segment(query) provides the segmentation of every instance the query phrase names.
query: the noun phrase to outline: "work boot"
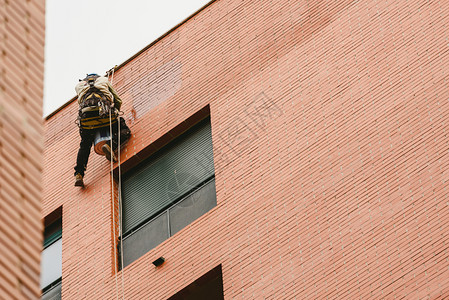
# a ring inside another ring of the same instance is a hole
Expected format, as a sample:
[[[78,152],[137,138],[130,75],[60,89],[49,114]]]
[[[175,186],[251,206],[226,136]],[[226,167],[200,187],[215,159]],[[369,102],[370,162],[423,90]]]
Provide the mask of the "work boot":
[[[84,187],[83,177],[84,176],[78,173],[75,176],[75,186]]]
[[[107,143],[103,145],[102,148],[101,148],[106,157],[107,160],[111,161],[111,158],[114,163],[115,161],[116,163],[117,159],[113,151],[112,152],[110,147]]]

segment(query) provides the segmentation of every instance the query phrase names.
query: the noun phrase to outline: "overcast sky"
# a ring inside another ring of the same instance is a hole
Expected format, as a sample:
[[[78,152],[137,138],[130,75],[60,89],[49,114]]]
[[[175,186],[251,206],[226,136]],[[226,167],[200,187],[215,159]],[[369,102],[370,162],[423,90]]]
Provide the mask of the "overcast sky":
[[[46,0],[46,36],[45,59],[44,112],[44,116],[51,113],[76,95],[74,88],[79,79],[83,78],[88,73],[97,73],[102,75],[114,66],[120,64],[185,19],[211,0],[167,0],[163,1],[147,0],[79,0],[75,1],[53,0]]]

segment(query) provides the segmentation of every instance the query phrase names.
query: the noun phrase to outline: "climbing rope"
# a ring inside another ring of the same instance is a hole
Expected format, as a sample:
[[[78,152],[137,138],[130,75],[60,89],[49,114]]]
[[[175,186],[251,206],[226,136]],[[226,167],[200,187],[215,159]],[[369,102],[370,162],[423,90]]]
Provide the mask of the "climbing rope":
[[[122,298],[124,300],[124,276],[123,253],[123,245],[122,222],[122,210],[121,187],[121,172],[120,149],[121,141],[120,120],[117,115],[118,121],[117,135],[118,137],[118,177],[118,190],[119,212],[119,232],[121,240],[120,243],[120,264],[122,269],[121,272]],[[111,173],[111,194],[112,198],[113,218],[113,228],[114,250],[115,277],[116,291],[117,300],[119,299],[118,292],[118,284],[117,275],[118,271],[117,266],[117,248],[115,243],[117,242],[115,231],[116,226],[115,223],[115,199],[113,173],[113,158],[112,160],[113,153],[112,138],[113,140],[112,121],[112,114],[110,108],[109,112],[110,138],[111,159],[110,163]],[[108,81],[109,79],[109,75],[111,74],[110,82],[112,86],[114,73],[116,66],[112,67],[112,75],[108,70]]]
[[[116,296],[118,300],[118,284],[117,275],[118,271],[117,266],[117,249],[115,245],[116,241],[116,237],[115,212],[115,202],[113,180],[113,160],[112,158],[110,162],[111,176],[111,186],[112,208],[112,212],[113,230],[113,234],[114,262],[115,280],[116,292]],[[110,140],[111,152],[112,150],[112,119],[111,110],[109,110],[110,131],[110,135],[111,139]]]
[[[120,118],[118,121],[118,189],[119,211],[119,233],[121,238],[120,245],[121,265],[122,271],[121,269],[122,289],[122,294],[124,300],[124,271],[123,246],[123,242],[122,221],[122,195],[121,190],[122,192],[121,183],[121,161],[120,157],[121,145],[121,137]]]

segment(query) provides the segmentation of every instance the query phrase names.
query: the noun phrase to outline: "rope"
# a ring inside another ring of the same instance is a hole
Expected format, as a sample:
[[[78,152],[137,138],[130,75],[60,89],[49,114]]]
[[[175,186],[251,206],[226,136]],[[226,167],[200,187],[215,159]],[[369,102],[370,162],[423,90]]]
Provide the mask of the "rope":
[[[113,237],[114,243],[113,241],[114,255],[114,264],[115,278],[116,294],[116,298],[119,299],[118,296],[118,284],[117,275],[118,271],[117,268],[117,250],[115,245],[116,241],[115,218],[115,199],[114,195],[113,178],[113,160],[112,158],[110,162],[111,176],[111,189],[112,205],[112,209],[113,231]],[[110,136],[111,137],[110,141],[111,151],[112,151],[112,119],[111,110],[109,110],[109,114]],[[111,154],[112,157],[112,152]]]
[[[123,260],[124,262],[123,255],[123,242],[122,221],[122,204],[121,183],[121,164],[120,157],[121,139],[120,122],[120,118],[118,121],[118,188],[119,212],[119,231],[121,239],[120,245],[121,263],[122,268],[121,272],[122,286],[122,294],[124,300],[124,267]]]
[[[122,210],[121,187],[121,172],[120,149],[120,140],[121,136],[120,131],[120,120],[118,116],[118,118],[118,175],[118,189],[119,211],[119,233],[121,238],[120,247],[121,265],[122,269],[121,272],[122,294],[122,299],[124,299],[124,277],[123,254],[123,247],[122,224]],[[109,111],[110,130],[110,134],[111,140],[110,139],[111,154],[111,164],[110,162],[111,170],[111,189],[113,212],[113,228],[114,236],[113,234],[114,242],[114,253],[115,271],[115,275],[116,293],[117,299],[119,299],[118,292],[118,287],[117,272],[118,274],[117,265],[117,248],[115,245],[116,240],[115,229],[115,202],[113,182],[113,158],[112,160],[113,153],[112,140],[113,136],[112,127],[112,119],[111,108]],[[110,82],[112,86],[115,67],[115,65],[112,69],[111,79]],[[108,78],[110,73],[108,71]]]

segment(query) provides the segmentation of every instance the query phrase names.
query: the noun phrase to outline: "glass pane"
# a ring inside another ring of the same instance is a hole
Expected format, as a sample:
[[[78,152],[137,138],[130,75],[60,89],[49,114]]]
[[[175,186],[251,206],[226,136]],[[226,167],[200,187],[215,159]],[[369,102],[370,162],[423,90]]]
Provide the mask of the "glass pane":
[[[215,179],[213,179],[200,188],[195,192],[184,199],[174,206],[169,210],[170,216],[170,227],[171,235],[173,235],[216,206],[216,202]]]
[[[46,287],[58,279],[62,277],[62,239],[58,240],[51,245],[42,251],[41,262],[41,277],[40,288],[42,289]]]
[[[154,219],[129,236],[124,239],[123,244],[123,258],[125,267],[164,241],[169,238],[168,229],[168,224],[167,213],[163,213],[163,214]]]

